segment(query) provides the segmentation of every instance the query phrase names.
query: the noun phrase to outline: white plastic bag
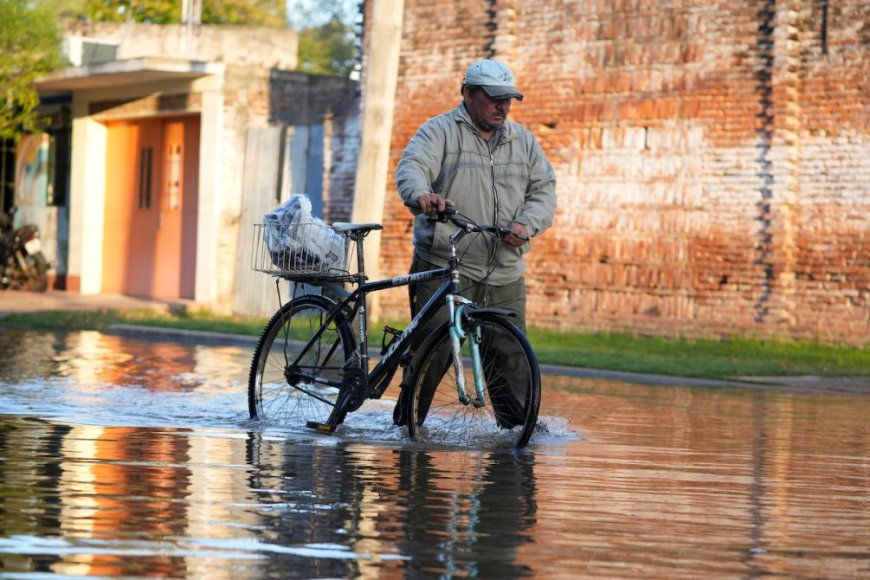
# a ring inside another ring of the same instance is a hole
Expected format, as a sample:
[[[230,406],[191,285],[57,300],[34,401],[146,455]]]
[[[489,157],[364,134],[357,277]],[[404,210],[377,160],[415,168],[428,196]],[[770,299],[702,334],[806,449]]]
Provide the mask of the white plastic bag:
[[[328,272],[338,270],[345,270],[345,238],[337,233],[320,219],[311,215],[311,202],[307,195],[293,195],[287,202],[265,214],[263,220],[266,227],[265,240],[273,262],[276,266],[289,271]]]

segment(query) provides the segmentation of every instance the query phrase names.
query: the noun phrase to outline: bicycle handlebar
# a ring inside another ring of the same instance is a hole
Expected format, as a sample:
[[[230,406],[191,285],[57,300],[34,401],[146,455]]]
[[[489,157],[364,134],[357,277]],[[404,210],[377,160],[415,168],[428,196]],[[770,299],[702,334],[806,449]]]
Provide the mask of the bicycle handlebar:
[[[427,216],[427,221],[445,223],[449,220],[455,225],[468,233],[479,232],[483,232],[494,233],[500,236],[507,235],[513,235],[523,241],[528,241],[530,237],[518,235],[507,226],[481,225],[474,222],[466,217],[456,217],[461,215],[453,206],[447,206],[444,211],[440,212],[434,217]],[[404,205],[412,209],[420,209],[419,205],[405,201]]]

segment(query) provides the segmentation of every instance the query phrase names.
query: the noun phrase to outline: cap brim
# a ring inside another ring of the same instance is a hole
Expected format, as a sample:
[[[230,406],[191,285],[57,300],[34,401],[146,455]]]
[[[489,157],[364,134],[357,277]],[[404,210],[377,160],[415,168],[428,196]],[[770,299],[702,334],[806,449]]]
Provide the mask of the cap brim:
[[[522,93],[518,92],[515,87],[505,86],[481,85],[481,86],[488,96],[495,99],[508,99],[513,98],[522,101],[524,97]]]

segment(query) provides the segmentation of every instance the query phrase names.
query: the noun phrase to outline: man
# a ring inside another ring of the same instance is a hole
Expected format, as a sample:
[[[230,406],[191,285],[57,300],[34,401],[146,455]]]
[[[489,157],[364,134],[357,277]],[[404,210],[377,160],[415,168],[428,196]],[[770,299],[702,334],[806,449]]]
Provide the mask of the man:
[[[456,227],[449,223],[428,222],[427,216],[434,216],[449,205],[477,223],[509,226],[511,233],[494,240],[489,236],[468,236],[460,250],[463,260],[461,269],[463,294],[478,303],[507,309],[516,313],[518,326],[525,331],[525,287],[523,254],[530,249],[529,239],[539,235],[551,225],[556,204],[555,174],[536,139],[525,127],[508,120],[512,99],[523,100],[523,95],[517,89],[513,73],[508,66],[496,60],[479,60],[469,65],[461,86],[462,102],[454,109],[429,120],[421,126],[404,151],[396,172],[397,191],[404,201],[419,206],[414,222],[414,252],[411,273],[447,265],[447,238]],[[411,286],[411,309],[414,314],[438,288],[439,281]]]

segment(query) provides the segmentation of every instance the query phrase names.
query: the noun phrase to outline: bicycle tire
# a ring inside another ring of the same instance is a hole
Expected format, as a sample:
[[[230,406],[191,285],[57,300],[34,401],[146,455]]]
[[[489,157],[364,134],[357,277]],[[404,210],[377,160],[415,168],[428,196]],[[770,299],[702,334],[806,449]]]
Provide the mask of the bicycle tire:
[[[464,330],[470,335],[475,328],[481,329],[483,339],[480,345],[486,388],[485,404],[480,407],[460,402],[458,393],[448,324],[444,323],[417,352],[412,361],[411,395],[407,402],[408,431],[411,439],[423,443],[470,447],[523,447],[528,443],[537,422],[541,394],[540,371],[534,351],[523,333],[504,316],[492,313],[480,313],[467,316]],[[469,340],[464,340],[462,348],[466,390],[473,395],[475,387],[469,356]],[[502,343],[500,351],[493,347],[494,338]]]
[[[294,368],[315,378],[332,381],[331,385],[299,381],[287,382],[292,370],[289,366],[299,355],[306,343],[316,332],[336,305],[334,301],[319,295],[306,295],[292,300],[280,308],[268,322],[259,340],[253,356],[249,377],[248,392],[249,415],[252,419],[283,425],[306,425],[311,421],[324,424],[331,412],[339,395],[345,362],[353,355],[355,347],[351,325],[343,315],[338,316]]]

